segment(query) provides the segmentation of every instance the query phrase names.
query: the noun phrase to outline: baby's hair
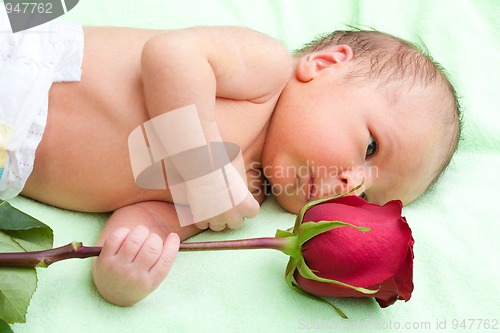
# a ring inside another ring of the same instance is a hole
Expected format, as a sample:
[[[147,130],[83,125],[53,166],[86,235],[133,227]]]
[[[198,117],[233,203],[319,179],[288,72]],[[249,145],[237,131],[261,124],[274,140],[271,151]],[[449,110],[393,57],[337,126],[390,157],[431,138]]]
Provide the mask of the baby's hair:
[[[366,81],[366,79],[377,80],[384,86],[389,86],[393,83],[406,83],[410,86],[417,84],[425,86],[435,84],[443,87],[446,95],[444,99],[450,99],[450,107],[453,111],[446,115],[448,122],[445,126],[449,125],[448,129],[452,131],[450,145],[445,153],[444,161],[437,169],[426,191],[433,187],[441,175],[448,166],[461,138],[462,126],[462,112],[457,94],[443,67],[426,52],[409,42],[389,34],[373,30],[359,30],[354,28],[353,30],[340,30],[321,35],[303,47],[294,52],[295,57],[299,57],[337,45],[349,45],[353,51],[353,62],[352,70],[345,76],[346,82]]]

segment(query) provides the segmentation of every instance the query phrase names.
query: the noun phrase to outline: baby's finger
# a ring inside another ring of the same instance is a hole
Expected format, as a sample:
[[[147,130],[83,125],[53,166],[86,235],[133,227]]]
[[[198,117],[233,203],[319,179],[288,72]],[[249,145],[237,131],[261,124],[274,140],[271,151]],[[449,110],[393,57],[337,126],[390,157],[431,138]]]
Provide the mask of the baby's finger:
[[[142,270],[149,271],[156,262],[161,254],[163,249],[163,242],[160,236],[152,232],[144,242],[137,255],[133,261],[135,267]]]
[[[195,223],[195,226],[199,229],[204,230],[208,228],[209,227],[209,223],[206,221],[200,221],[202,222]]]
[[[123,242],[117,254],[116,255],[116,259],[120,262],[124,264],[132,262],[135,258],[142,246],[145,241],[149,235],[149,229],[144,226],[137,226],[128,234],[126,238]]]
[[[178,235],[174,233],[170,233],[166,239],[164,244],[162,253],[156,262],[152,267],[149,272],[151,276],[154,280],[158,282],[163,280],[168,274],[174,261],[179,249],[180,244],[180,240]]]
[[[242,228],[245,223],[245,218],[243,218],[237,221],[234,221],[230,223],[227,223],[227,227],[231,229],[237,229]]]
[[[246,212],[245,217],[249,218],[253,218],[257,216],[260,210],[260,205],[256,199],[252,196],[251,197],[250,203],[249,205]]]
[[[123,242],[129,233],[131,231],[127,228],[118,228],[111,233],[105,240],[99,257],[103,258],[104,257],[110,257],[116,255],[120,248]]]
[[[260,206],[256,199],[249,193],[245,200],[241,202],[238,206],[242,215],[247,218],[253,218],[258,214],[260,210]]]
[[[226,223],[221,221],[214,221],[209,223],[209,228],[214,231],[221,231],[225,229],[226,227]]]

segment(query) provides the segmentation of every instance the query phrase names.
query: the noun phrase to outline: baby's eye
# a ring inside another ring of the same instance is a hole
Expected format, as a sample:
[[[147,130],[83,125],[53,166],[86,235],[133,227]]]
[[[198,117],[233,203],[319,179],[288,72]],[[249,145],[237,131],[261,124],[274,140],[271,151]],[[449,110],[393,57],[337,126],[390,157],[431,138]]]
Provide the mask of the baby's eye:
[[[370,134],[369,144],[368,144],[365,157],[367,158],[373,155],[377,152],[377,143],[373,136],[371,135]]]

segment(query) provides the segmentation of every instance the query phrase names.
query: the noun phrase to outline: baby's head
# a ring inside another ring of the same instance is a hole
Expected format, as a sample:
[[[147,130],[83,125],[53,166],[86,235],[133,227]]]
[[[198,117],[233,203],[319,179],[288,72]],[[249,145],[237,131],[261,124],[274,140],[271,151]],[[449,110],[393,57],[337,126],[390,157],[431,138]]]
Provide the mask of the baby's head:
[[[280,97],[270,123],[262,158],[264,173],[271,185],[271,191],[284,208],[296,213],[307,201],[331,196],[347,191],[363,183],[354,194],[364,194],[367,200],[381,204],[393,199],[401,199],[405,205],[416,199],[432,186],[447,166],[458,144],[461,129],[460,110],[455,91],[439,65],[412,44],[387,34],[374,31],[337,31],[316,40],[296,52],[295,70]]]

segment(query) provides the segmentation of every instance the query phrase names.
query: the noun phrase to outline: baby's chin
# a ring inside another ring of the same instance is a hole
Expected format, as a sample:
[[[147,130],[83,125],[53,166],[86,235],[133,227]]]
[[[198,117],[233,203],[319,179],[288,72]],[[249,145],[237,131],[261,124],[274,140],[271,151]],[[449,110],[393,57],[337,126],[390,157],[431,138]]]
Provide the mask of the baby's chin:
[[[298,213],[302,207],[307,203],[305,202],[300,202],[300,198],[293,196],[288,196],[284,194],[274,194],[274,196],[281,207],[288,211],[289,212],[294,214],[298,214]]]

